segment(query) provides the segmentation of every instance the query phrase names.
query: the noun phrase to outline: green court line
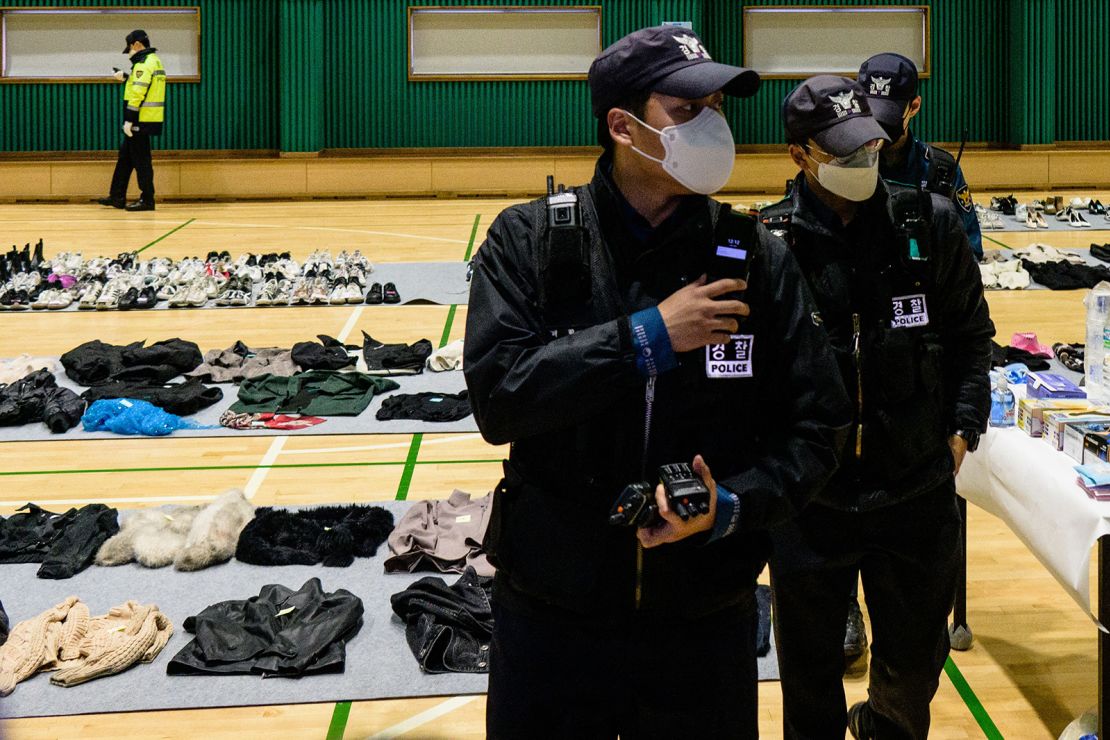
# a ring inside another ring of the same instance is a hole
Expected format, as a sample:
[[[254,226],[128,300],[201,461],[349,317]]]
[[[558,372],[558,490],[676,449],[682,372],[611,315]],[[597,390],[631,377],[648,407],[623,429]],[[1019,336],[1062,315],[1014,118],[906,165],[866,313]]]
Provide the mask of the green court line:
[[[154,245],[190,224],[197,219],[192,218],[159,237],[136,251],[136,253],[139,253]]]
[[[417,433],[413,435],[402,475],[398,485],[396,496],[396,500],[401,501],[406,499],[409,489],[417,460],[422,439],[422,433]]]
[[[945,672],[953,684],[983,732],[985,737],[991,740],[1004,740],[1004,737],[992,720],[980,701],[950,656],[944,666]]]
[[[448,342],[457,307],[457,304],[452,304],[449,308],[448,314],[439,345],[440,348],[444,347]]]
[[[475,217],[467,249],[464,260],[468,262],[471,258],[474,243],[480,218],[480,214],[475,216]]]
[[[332,717],[326,737],[326,740],[342,740],[349,717],[351,706],[351,702],[340,702],[335,705]]]
[[[373,461],[322,463],[258,464],[238,465],[183,466],[60,470],[10,471],[0,471],[0,475],[5,477],[22,476],[84,474],[195,471],[226,470],[283,469],[387,466],[409,465],[407,461]],[[415,461],[411,464],[450,464],[499,463],[503,461],[499,459],[443,460]]]
[[[985,234],[981,234],[982,238],[992,242],[1007,249],[1012,249],[1014,248],[989,236]]]

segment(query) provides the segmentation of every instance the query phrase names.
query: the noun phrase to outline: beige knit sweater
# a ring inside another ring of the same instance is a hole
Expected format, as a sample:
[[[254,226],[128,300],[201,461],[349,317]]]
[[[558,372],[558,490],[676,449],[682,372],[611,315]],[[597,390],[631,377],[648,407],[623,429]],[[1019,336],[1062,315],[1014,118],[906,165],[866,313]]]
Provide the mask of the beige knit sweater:
[[[88,608],[75,597],[69,597],[66,601],[32,619],[17,624],[7,642],[0,649],[0,696],[9,695],[17,683],[40,671],[59,671],[50,679],[55,685],[72,686],[103,676],[119,673],[138,662],[149,663],[161,652],[172,634],[172,623],[155,605],[141,605],[133,600],[112,608],[107,614],[89,619]]]

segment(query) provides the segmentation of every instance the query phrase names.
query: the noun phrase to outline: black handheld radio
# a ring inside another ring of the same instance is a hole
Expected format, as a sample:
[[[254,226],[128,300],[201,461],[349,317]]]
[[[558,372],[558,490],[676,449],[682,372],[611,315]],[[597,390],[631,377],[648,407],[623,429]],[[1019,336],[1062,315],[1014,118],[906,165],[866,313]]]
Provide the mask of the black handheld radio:
[[[546,219],[543,249],[543,301],[550,315],[557,316],[589,301],[591,292],[589,238],[587,230],[583,227],[580,207],[577,194],[560,184],[556,192],[553,176],[547,176]]]

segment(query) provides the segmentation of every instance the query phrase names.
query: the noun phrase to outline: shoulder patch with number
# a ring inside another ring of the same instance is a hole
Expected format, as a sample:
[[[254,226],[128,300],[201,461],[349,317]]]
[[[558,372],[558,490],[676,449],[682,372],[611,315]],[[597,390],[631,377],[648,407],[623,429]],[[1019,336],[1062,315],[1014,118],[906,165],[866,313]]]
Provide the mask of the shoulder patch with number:
[[[923,293],[899,297],[893,297],[892,302],[892,309],[891,328],[908,328],[929,325],[929,320],[926,297]]]
[[[958,189],[955,194],[955,199],[960,208],[961,208],[966,212],[971,212],[973,207],[972,197],[968,185],[966,184]]]
[[[728,344],[708,345],[706,349],[706,376],[710,378],[742,378],[753,377],[753,363],[752,354],[754,339],[754,335],[731,335],[732,342]]]

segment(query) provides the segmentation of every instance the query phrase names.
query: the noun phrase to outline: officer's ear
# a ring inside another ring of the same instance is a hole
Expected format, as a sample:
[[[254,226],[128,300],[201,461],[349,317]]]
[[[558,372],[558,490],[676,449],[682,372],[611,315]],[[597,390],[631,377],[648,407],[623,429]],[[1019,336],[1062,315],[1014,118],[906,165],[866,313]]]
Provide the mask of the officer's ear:
[[[788,149],[792,161],[801,169],[806,169],[806,154],[804,148],[797,144],[790,144]]]
[[[633,120],[627,112],[619,108],[613,108],[608,111],[607,122],[610,136],[614,142],[627,146],[631,146],[633,144],[630,130]]]
[[[918,95],[910,102],[907,108],[907,122],[915,117],[921,109],[921,105],[922,99],[920,95]]]

